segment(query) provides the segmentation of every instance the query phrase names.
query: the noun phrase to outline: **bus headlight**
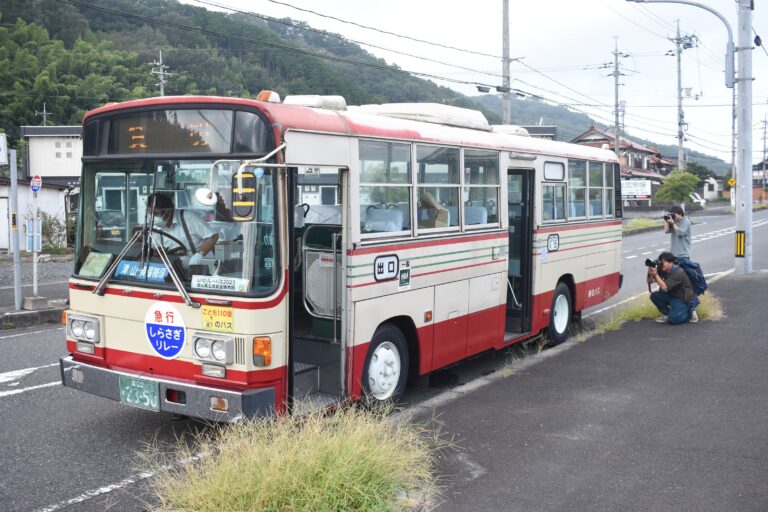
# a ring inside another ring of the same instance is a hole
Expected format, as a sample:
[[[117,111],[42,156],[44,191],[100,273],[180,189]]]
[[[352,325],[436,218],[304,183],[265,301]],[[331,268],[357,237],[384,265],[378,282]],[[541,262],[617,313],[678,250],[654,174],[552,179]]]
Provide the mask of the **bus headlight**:
[[[207,359],[210,357],[211,351],[212,340],[205,338],[197,338],[195,341],[195,351],[197,356],[202,359]]]
[[[211,352],[214,358],[218,361],[224,361],[226,357],[226,349],[225,342],[221,340],[218,340],[213,342],[211,349]]]
[[[195,358],[202,361],[228,365],[234,363],[234,339],[223,335],[203,333],[196,333],[194,337],[194,346]]]
[[[77,314],[71,313],[67,315],[67,326],[68,336],[78,341],[82,341],[90,343],[98,343],[100,338],[99,319]]]

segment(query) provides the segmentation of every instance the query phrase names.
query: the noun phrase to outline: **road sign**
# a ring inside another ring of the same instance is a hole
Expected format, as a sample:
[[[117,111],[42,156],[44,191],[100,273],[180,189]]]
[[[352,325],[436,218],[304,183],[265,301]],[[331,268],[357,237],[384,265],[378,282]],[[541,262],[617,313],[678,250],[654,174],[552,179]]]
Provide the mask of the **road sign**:
[[[6,134],[0,132],[0,165],[8,165],[8,154],[7,141]]]
[[[42,180],[41,176],[37,175],[36,175],[31,179],[30,184],[31,190],[34,192],[38,192],[40,189],[42,185]]]
[[[734,187],[736,183],[736,182],[735,178],[731,177],[727,182],[730,187]]]

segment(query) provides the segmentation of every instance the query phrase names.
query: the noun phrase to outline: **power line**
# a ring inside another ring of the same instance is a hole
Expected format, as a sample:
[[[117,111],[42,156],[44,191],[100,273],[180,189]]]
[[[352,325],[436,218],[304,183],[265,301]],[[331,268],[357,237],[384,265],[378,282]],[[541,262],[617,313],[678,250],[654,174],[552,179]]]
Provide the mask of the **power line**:
[[[496,59],[502,59],[502,56],[485,53],[433,42],[384,30],[366,25],[317,12],[309,9],[303,8],[284,2],[276,0],[266,0],[272,3],[315,15],[324,18],[359,27],[367,30],[371,30],[379,33],[396,37],[437,47],[458,51],[465,53],[482,56],[489,57]]]
[[[59,2],[135,19],[151,25],[160,25],[207,35],[276,48],[331,61],[376,69],[395,73],[439,80],[454,83],[468,85],[480,85],[492,88],[497,86],[473,81],[460,80],[427,73],[414,72],[394,67],[338,57],[326,54],[317,53],[283,44],[231,34],[227,34],[173,22],[160,20],[118,10],[74,0],[56,0]]]
[[[320,34],[360,45],[378,49],[400,55],[455,68],[480,74],[491,76],[497,78],[503,78],[501,74],[479,70],[421,56],[349,38],[323,30],[315,29],[309,26],[278,19],[250,11],[241,10],[231,6],[207,0],[194,0],[195,2],[206,5],[220,8],[266,21],[284,25]]]

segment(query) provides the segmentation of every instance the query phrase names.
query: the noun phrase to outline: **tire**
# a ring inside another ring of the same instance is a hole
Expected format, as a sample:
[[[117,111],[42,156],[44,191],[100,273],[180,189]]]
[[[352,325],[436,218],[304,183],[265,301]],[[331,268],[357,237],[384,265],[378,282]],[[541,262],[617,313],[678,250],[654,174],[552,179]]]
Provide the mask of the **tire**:
[[[408,375],[408,351],[405,338],[400,329],[391,324],[384,324],[377,329],[369,346],[362,374],[362,387],[363,393],[369,404],[374,407],[388,403],[397,403],[402,397],[406,386]]]
[[[550,344],[554,346],[564,342],[569,336],[569,328],[573,315],[572,300],[569,287],[563,282],[559,282],[555,289],[550,310],[550,318],[547,332],[550,340]]]

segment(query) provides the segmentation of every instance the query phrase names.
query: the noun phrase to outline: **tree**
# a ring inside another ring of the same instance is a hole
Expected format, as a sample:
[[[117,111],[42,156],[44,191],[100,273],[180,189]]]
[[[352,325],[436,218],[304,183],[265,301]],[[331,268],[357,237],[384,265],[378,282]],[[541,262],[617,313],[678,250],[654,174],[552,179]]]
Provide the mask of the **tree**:
[[[699,177],[700,183],[710,177],[716,177],[716,173],[706,166],[694,161],[690,161],[687,165],[686,171]]]
[[[665,182],[655,195],[653,199],[657,202],[668,202],[672,203],[691,202],[690,195],[695,189],[699,182],[698,176],[675,168],[666,178]]]

